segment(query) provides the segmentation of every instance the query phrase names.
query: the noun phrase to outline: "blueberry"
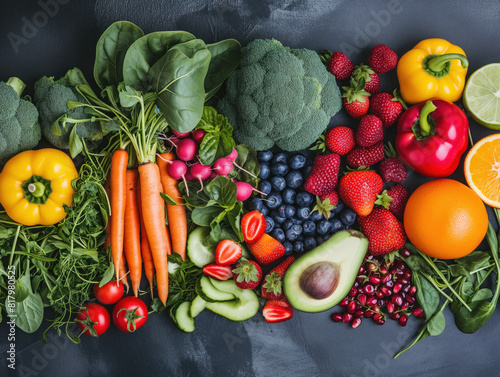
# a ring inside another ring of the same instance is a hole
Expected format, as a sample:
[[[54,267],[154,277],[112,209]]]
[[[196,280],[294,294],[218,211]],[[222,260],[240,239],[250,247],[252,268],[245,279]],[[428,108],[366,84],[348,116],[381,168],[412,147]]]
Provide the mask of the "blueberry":
[[[334,209],[333,208],[331,212],[333,216],[341,212],[345,207],[344,203],[343,203],[340,199]]]
[[[312,236],[306,236],[304,240],[304,247],[306,251],[309,251],[313,249],[317,246],[317,242],[315,238]]]
[[[261,210],[258,212],[260,212],[265,216],[267,216],[269,214],[269,210],[267,206],[263,206]]]
[[[318,211],[312,211],[309,216],[310,220],[317,222],[319,221],[324,220],[324,216]]]
[[[259,182],[258,189],[258,190],[262,192],[267,195],[268,193],[269,195],[272,190],[272,186],[270,182],[266,180],[262,180]]]
[[[295,241],[293,245],[293,250],[298,253],[303,253],[304,251],[304,242],[302,241]]]
[[[285,248],[285,255],[290,255],[293,251],[293,246],[291,242],[289,241],[285,241],[282,243]]]
[[[260,212],[264,206],[263,202],[260,198],[254,197],[253,197],[250,202],[250,206],[249,204],[251,210],[256,210]]]
[[[273,175],[280,176],[284,176],[288,173],[289,169],[288,165],[286,163],[278,162],[277,163],[273,163],[271,166],[271,172]]]
[[[272,159],[273,155],[273,152],[270,150],[266,150],[268,151],[261,151],[257,152],[257,158],[259,162],[268,162]]]
[[[269,216],[265,216],[266,224],[266,228],[265,232],[268,233],[269,233],[273,230],[275,226],[275,222],[273,218]]]
[[[267,207],[271,209],[275,209],[279,207],[282,203],[282,198],[280,194],[276,192],[272,191],[271,191],[267,197],[267,202],[266,200]]]
[[[319,235],[315,237],[315,241],[316,240],[318,245],[322,244],[323,243],[330,238],[330,235]]]
[[[310,165],[306,165],[308,166],[305,166],[302,170],[303,175],[306,177],[311,173],[313,167]]]
[[[314,200],[314,196],[310,193],[306,191],[300,191],[296,196],[296,201],[297,205],[305,207],[310,205]]]
[[[282,198],[284,203],[287,204],[291,205],[295,203],[296,194],[295,190],[294,190],[290,188],[285,188],[285,189],[282,193]]]
[[[317,233],[320,235],[324,235],[329,233],[332,229],[332,224],[327,220],[322,220],[318,222],[317,227]]]
[[[306,157],[301,154],[294,154],[289,160],[289,164],[292,169],[299,169],[303,168],[306,164]]]
[[[282,225],[282,229],[286,231],[287,230],[291,228],[292,226],[293,224],[294,226],[294,221],[291,219],[286,219],[284,223]]]
[[[285,232],[280,228],[276,228],[271,232],[271,236],[277,240],[278,242],[283,243],[285,240]]]
[[[299,235],[301,235],[303,231],[303,228],[301,224],[295,224],[290,228],[294,231]]]
[[[271,211],[270,216],[274,219],[275,223],[279,224],[283,224],[286,219],[286,218],[279,213],[279,208],[280,208],[279,206],[277,210],[275,210]]]
[[[297,170],[293,170],[287,174],[286,177],[286,185],[291,188],[296,189],[303,185],[303,178],[302,174],[298,171]]]
[[[276,215],[280,217],[284,217],[284,218],[286,217],[285,212],[286,205],[282,205],[284,204],[280,205],[276,210]]]
[[[313,221],[309,220],[307,221],[305,221],[302,226],[303,228],[303,234],[312,236],[316,234],[316,225]]]
[[[302,220],[304,220],[308,219],[310,215],[310,211],[308,207],[299,207],[297,211],[297,217]]]
[[[295,216],[296,212],[296,210],[294,206],[290,205],[286,205],[285,208],[285,217],[288,218],[293,218]]]
[[[261,162],[260,165],[260,167],[259,178],[264,179],[268,179],[271,173],[270,167],[269,163],[265,162]]]
[[[331,225],[331,229],[333,234],[334,233],[341,230],[345,229],[344,226],[340,220],[336,218],[335,218],[330,221]]]
[[[287,154],[283,152],[278,152],[280,153],[277,153],[273,156],[272,161],[274,163],[284,163],[286,164],[288,160],[287,155]]]
[[[340,220],[343,225],[348,226],[352,226],[354,223],[356,219],[356,214],[353,210],[349,208],[345,208],[341,213],[340,211]]]
[[[290,228],[285,232],[286,238],[287,240],[291,241],[295,241],[297,239],[298,235],[294,230]]]
[[[287,184],[285,178],[281,176],[275,176],[271,178],[271,182],[272,188],[273,190],[281,192],[282,191],[285,189]]]

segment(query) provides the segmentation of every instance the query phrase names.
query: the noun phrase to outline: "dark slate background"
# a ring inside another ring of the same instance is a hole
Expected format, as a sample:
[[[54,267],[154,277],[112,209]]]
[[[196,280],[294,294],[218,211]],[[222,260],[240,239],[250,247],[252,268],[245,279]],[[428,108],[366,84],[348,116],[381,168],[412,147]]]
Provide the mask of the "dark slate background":
[[[358,330],[330,321],[331,310],[320,314],[295,313],[293,320],[279,324],[268,325],[259,314],[245,323],[233,323],[206,310],[197,317],[195,333],[185,334],[176,328],[166,313],[151,315],[146,326],[133,334],[120,333],[113,325],[100,339],[85,338],[76,346],[63,336],[49,334],[47,344],[42,344],[40,332],[29,335],[17,331],[15,373],[7,368],[7,325],[0,324],[0,375],[64,377],[133,376],[186,376],[199,377],[232,376],[236,377],[257,376],[331,376],[340,377],[383,376],[418,376],[439,377],[500,376],[500,364],[498,346],[500,311],[496,312],[488,323],[474,335],[464,335],[456,329],[450,312],[446,310],[447,326],[443,334],[436,338],[429,337],[395,360],[391,357],[411,341],[418,332],[420,324],[412,318],[404,329],[391,320],[381,327],[366,320]],[[256,38],[275,38],[292,47],[319,50],[325,48],[344,51],[357,64],[365,61],[371,46],[381,43],[387,44],[401,55],[424,38],[441,37],[461,46],[470,59],[470,72],[488,63],[500,61],[499,36],[500,4],[495,0],[472,1],[350,0],[224,0],[206,1],[86,0],[17,0],[12,2],[2,1],[0,8],[0,81],[18,75],[28,84],[27,93],[31,92],[33,83],[43,75],[59,77],[72,67],[78,66],[91,79],[96,41],[104,29],[115,20],[127,20],[137,23],[146,32],[158,30],[186,30],[210,43],[225,38],[237,38],[243,45]],[[382,75],[382,90],[391,91],[397,86],[395,71]],[[476,140],[492,132],[471,122],[472,135]],[[412,173],[406,183],[413,190],[426,179]],[[332,124],[356,125],[341,112],[332,120]],[[452,177],[464,181],[460,167]]]

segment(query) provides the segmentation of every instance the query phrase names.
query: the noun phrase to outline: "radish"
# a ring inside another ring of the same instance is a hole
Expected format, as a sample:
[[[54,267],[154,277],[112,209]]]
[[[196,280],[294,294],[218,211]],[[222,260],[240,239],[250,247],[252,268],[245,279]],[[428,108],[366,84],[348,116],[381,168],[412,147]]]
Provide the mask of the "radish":
[[[192,132],[192,137],[196,142],[201,144],[206,133],[206,131],[202,129],[197,129],[193,131]]]
[[[201,187],[199,191],[203,190],[203,180],[204,180],[208,179],[211,173],[211,169],[210,166],[201,164],[200,162],[197,162],[190,167],[190,172],[195,179],[197,179],[200,183]]]
[[[225,157],[234,162],[238,156],[238,153],[236,149],[234,147],[232,151],[228,156]]]
[[[178,142],[177,147],[176,153],[178,158],[183,161],[189,161],[193,159],[194,158],[198,151],[198,145],[193,139],[189,138],[185,138],[181,140]]]
[[[188,172],[188,170],[186,165],[183,161],[177,160],[173,160],[175,161],[169,161],[169,163],[167,167],[167,172],[172,178],[177,180],[182,179],[184,182],[186,189],[187,196],[189,196],[189,191],[188,186],[186,180],[186,176]]]
[[[177,131],[173,129],[172,128],[172,133],[179,138],[185,138],[189,136],[190,134],[190,132],[186,132],[182,133]]]
[[[227,175],[231,172],[233,168],[233,164],[231,160],[227,158],[218,158],[213,165],[213,170],[217,172],[218,175]]]
[[[240,181],[236,181],[232,181],[236,184],[237,190],[237,195],[236,197],[238,201],[244,201],[248,199],[251,195],[253,191],[254,191],[263,195],[267,195],[266,194],[253,188],[251,185],[245,182]]]

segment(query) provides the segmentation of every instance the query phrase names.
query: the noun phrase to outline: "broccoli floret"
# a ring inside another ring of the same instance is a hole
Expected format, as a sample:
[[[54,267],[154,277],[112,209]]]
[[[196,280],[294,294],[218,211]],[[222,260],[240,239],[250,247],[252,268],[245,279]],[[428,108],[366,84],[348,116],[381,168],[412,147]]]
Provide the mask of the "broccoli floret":
[[[83,106],[70,109],[67,105],[68,101],[76,101],[85,103],[84,99],[70,83],[67,77],[63,77],[57,80],[52,77],[48,77],[44,76],[35,83],[34,92],[34,101],[38,108],[40,115],[40,123],[43,136],[53,145],[61,149],[69,149],[69,136],[75,124],[68,120],[64,125],[59,121],[59,127],[61,135],[54,134],[52,128],[53,124],[64,116],[74,120],[84,120],[88,119],[88,121],[76,124],[76,131],[77,135],[84,139],[97,140],[101,139],[103,135],[102,128],[98,121],[90,122],[91,116],[85,113]]]
[[[34,148],[39,142],[41,138],[41,130],[38,121],[38,111],[34,104],[27,100],[21,97],[25,84],[18,78],[13,77],[6,82],[0,82],[0,165],[4,165],[8,160],[16,154],[23,151]]]
[[[317,53],[306,49],[293,49],[283,46],[279,41],[271,39],[256,39],[243,48],[239,68],[227,79],[226,94],[218,103],[219,111],[226,115],[234,129],[234,134],[237,141],[251,146],[257,150],[267,150],[275,144],[288,151],[294,151],[306,148],[314,142],[326,128],[330,120],[341,108],[341,94],[333,75],[326,70]]]

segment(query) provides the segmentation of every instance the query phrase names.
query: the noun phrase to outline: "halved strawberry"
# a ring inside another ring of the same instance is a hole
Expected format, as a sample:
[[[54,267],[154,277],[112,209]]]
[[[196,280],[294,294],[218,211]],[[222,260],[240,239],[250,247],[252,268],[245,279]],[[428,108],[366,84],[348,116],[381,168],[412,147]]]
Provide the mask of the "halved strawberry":
[[[241,227],[244,239],[247,243],[251,243],[257,241],[265,232],[267,226],[265,218],[263,214],[258,211],[254,210],[254,211],[249,212],[242,217],[241,223]]]
[[[231,266],[225,266],[219,265],[216,263],[210,263],[206,265],[205,265],[202,270],[204,274],[214,279],[224,281],[230,279],[232,276],[232,270]]]
[[[285,321],[293,317],[293,308],[285,298],[280,300],[268,300],[264,306],[263,311],[263,315],[266,321],[270,323],[276,323]]]
[[[277,260],[282,257],[285,253],[285,247],[277,240],[265,232],[257,241],[248,244],[249,251],[250,251],[260,265],[267,265]]]
[[[219,242],[216,248],[215,253],[215,260],[218,265],[226,266],[231,265],[238,261],[242,254],[242,250],[241,246],[234,241],[229,239],[226,239]]]

